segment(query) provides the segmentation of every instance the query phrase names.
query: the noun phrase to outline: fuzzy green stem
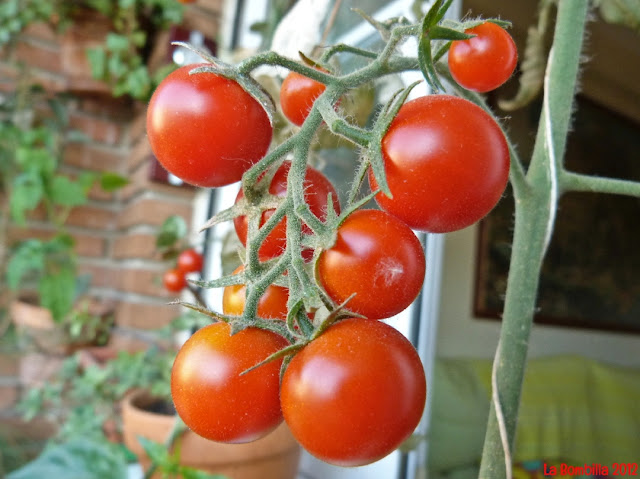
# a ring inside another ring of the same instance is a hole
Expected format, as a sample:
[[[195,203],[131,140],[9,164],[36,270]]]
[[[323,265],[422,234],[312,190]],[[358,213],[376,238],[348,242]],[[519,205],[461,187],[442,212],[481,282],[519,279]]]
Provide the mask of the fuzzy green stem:
[[[512,465],[505,463],[505,454],[513,450],[519,404],[527,357],[529,338],[535,309],[537,292],[542,261],[552,231],[558,192],[557,183],[559,167],[562,163],[574,95],[589,2],[582,0],[564,0],[559,3],[555,34],[546,74],[546,86],[543,110],[531,164],[527,177],[530,187],[524,191],[514,191],[516,209],[513,246],[500,339],[500,346],[495,359],[495,383],[497,387],[496,399],[490,411],[479,477],[485,479],[501,479],[509,476]],[[501,436],[496,409],[501,410],[507,438]]]

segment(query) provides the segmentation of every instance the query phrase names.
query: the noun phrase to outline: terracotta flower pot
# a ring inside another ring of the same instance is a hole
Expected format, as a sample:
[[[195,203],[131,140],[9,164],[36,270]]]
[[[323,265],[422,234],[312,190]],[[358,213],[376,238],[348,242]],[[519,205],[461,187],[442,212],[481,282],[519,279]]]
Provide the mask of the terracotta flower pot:
[[[64,355],[68,353],[69,344],[66,335],[62,329],[57,327],[49,310],[45,308],[22,301],[13,301],[10,305],[10,316],[18,332],[25,335],[37,348],[41,353],[57,355]]]
[[[224,444],[207,440],[190,431],[185,432],[180,440],[181,464],[208,472],[226,475],[231,479],[294,479],[297,473],[300,454],[300,448],[284,422],[270,434],[254,442],[243,444]],[[172,429],[175,416],[147,411],[143,409],[155,401],[143,391],[135,391],[126,397],[122,405],[123,432],[125,445],[138,456],[140,464],[146,471],[151,463],[136,437],[141,436],[164,444]],[[154,478],[160,478],[161,474],[155,474]]]

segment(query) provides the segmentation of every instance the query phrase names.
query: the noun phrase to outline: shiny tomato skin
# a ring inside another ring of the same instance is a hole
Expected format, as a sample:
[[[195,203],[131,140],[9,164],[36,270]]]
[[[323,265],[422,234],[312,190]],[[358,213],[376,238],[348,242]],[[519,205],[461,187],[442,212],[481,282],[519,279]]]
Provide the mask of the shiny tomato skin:
[[[177,261],[177,265],[178,269],[185,273],[198,272],[202,270],[203,262],[203,256],[194,249],[190,248],[181,252],[178,256]]]
[[[258,308],[257,312],[259,317],[267,319],[277,319],[286,320],[287,314],[287,303],[289,295],[289,289],[274,284],[270,284],[258,302]],[[223,313],[229,315],[235,315],[240,316],[244,312],[246,296],[246,285],[239,284],[225,287],[223,294]],[[245,267],[241,266],[234,271],[234,275],[240,273]]]
[[[230,325],[221,322],[209,325],[195,332],[185,343],[177,354],[171,373],[171,389],[173,401],[178,413],[188,427],[200,436],[217,442],[234,443],[250,442],[265,435],[282,422],[282,416],[279,401],[279,375],[281,360],[272,361],[240,377],[242,372],[260,362],[288,344],[282,337],[272,332],[254,328],[247,328],[230,337]]]
[[[282,110],[285,116],[293,123],[300,126],[304,123],[315,101],[325,90],[326,86],[321,83],[295,72],[290,72],[282,83],[280,94],[280,101]]]
[[[185,274],[177,268],[172,269],[168,270],[163,274],[163,284],[166,290],[172,292],[177,293],[183,290],[187,285]]]
[[[312,213],[322,221],[326,219],[328,195],[332,195],[333,206],[337,214],[341,211],[337,192],[327,177],[319,171],[308,166],[303,183],[305,201],[309,206]],[[281,255],[286,246],[286,219],[282,219],[275,227],[266,238],[259,250],[259,258],[264,261]],[[290,162],[284,162],[274,175],[269,187],[269,193],[276,196],[285,197],[287,189],[287,178],[290,167]],[[246,246],[248,229],[248,219],[245,215],[234,218],[234,225],[236,233],[242,244]],[[275,210],[265,210],[262,215],[261,226],[265,223]],[[236,203],[245,196],[241,188],[236,198]],[[303,233],[308,234],[312,231],[303,223],[302,228]],[[309,250],[305,256],[309,260],[313,254]]]
[[[377,461],[395,450],[415,429],[421,419],[426,398],[426,383],[424,371],[419,356],[410,342],[394,328],[382,322],[356,318],[350,318],[335,324],[295,355],[284,373],[281,388],[281,402],[284,418],[296,440],[310,453],[323,461],[340,466],[361,466]]]
[[[382,149],[387,181],[393,198],[380,193],[375,197],[379,206],[400,219],[413,229],[436,233],[444,233],[459,230],[475,223],[491,211],[503,194],[508,180],[510,160],[507,142],[498,124],[480,107],[464,99],[447,95],[430,95],[412,100],[403,105],[383,138]],[[373,190],[379,188],[371,170],[368,179]]]
[[[350,215],[338,228],[335,245],[321,253],[316,264],[317,275],[320,283],[329,296],[339,305],[355,292],[356,294],[345,307],[370,319],[381,319],[390,317],[400,312],[410,305],[419,293],[424,279],[426,264],[422,245],[412,230],[395,217],[381,210],[358,210]]]
[[[204,187],[218,187],[239,181],[245,171],[264,156],[271,142],[272,128],[267,114],[260,104],[254,99],[236,82],[212,73],[188,74],[192,69],[207,64],[194,64],[180,67],[165,78],[153,93],[147,112],[147,133],[153,152],[158,160],[168,171],[189,184]]]
[[[497,24],[490,22],[486,22],[465,31],[465,33],[477,35],[471,39],[453,41],[448,54],[448,62],[450,71],[455,80],[466,89],[479,92],[486,92],[496,89],[509,79],[516,67],[518,58],[516,45],[509,33]]]

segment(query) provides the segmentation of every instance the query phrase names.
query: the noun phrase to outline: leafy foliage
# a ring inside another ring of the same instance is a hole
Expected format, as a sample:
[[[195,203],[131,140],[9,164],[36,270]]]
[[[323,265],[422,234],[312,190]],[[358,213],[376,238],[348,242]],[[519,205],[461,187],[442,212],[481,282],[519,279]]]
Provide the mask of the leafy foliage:
[[[73,479],[99,478],[104,479],[120,479],[127,476],[126,465],[122,453],[118,450],[117,446],[102,442],[97,442],[85,437],[78,437],[65,443],[53,446],[47,449],[35,460],[8,475],[6,479],[34,479],[62,477]]]

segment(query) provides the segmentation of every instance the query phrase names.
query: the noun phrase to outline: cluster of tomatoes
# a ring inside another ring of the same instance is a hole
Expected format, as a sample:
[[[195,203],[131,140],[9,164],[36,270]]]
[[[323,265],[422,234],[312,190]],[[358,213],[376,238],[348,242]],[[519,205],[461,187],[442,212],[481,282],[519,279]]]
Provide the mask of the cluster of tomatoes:
[[[203,256],[193,248],[182,250],[177,258],[175,267],[165,271],[162,278],[164,287],[168,291],[175,293],[181,292],[187,285],[186,276],[190,273],[201,272],[203,264]]]
[[[252,367],[290,344],[285,338],[269,330],[250,327],[231,335],[230,324],[217,322],[195,332],[179,351],[172,372],[172,393],[177,412],[193,431],[211,440],[233,443],[250,442],[268,433],[284,420],[300,444],[315,456],[334,465],[353,466],[371,463],[391,453],[414,431],[422,415],[426,397],[425,373],[416,350],[402,334],[379,319],[389,318],[405,309],[418,296],[425,273],[425,258],[421,244],[412,230],[443,233],[460,229],[477,222],[493,208],[505,190],[510,164],[507,143],[499,126],[486,111],[465,99],[443,94],[420,97],[402,105],[381,143],[387,182],[393,196],[377,195],[378,209],[360,209],[349,215],[337,228],[334,244],[318,253],[315,268],[318,285],[335,304],[346,302],[354,317],[337,321],[291,356],[281,377],[283,358]],[[264,108],[235,82],[213,73],[188,74],[197,64],[177,69],[159,86],[149,104],[147,130],[154,153],[165,168],[188,183],[205,187],[223,186],[240,180],[244,172],[266,154],[273,132]],[[448,58],[452,75],[464,88],[485,92],[505,82],[514,70],[517,56],[511,37],[499,26],[488,22],[469,31],[475,38],[453,42]],[[283,82],[280,108],[293,123],[301,125],[326,86],[293,72]],[[304,200],[320,222],[326,219],[328,197],[333,198],[333,211],[340,212],[336,191],[324,174],[309,167],[304,178]],[[274,284],[268,287],[258,304],[258,317],[280,321],[287,318],[288,289]],[[286,248],[286,216],[267,235],[258,252],[261,262],[281,255]],[[224,288],[223,313],[240,316],[244,310],[246,286],[237,285]],[[272,196],[286,196],[290,163],[283,162],[267,189]],[[240,240],[246,245],[248,225],[246,216],[237,216],[233,222]],[[260,223],[264,224],[275,210],[265,210]],[[370,188],[377,189],[376,177],[370,172]],[[306,261],[313,256],[302,251]],[[303,224],[303,233],[312,233]],[[236,201],[244,199],[241,190]]]

